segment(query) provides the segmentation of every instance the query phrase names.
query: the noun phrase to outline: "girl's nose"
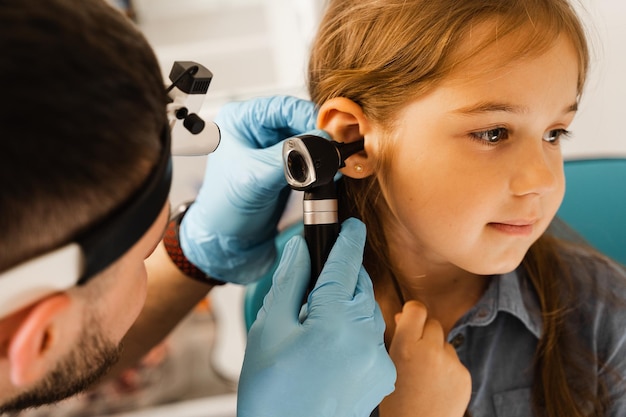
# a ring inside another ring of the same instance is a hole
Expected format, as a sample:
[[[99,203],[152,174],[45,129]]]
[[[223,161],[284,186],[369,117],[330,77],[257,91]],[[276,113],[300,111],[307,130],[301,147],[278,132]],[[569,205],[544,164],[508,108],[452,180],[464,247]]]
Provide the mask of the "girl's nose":
[[[537,194],[542,195],[556,190],[563,178],[563,167],[560,151],[552,149],[546,149],[546,144],[541,140],[540,142],[535,139],[522,145],[521,149],[517,154],[514,162],[515,171],[511,179],[510,186],[511,191],[514,195],[521,196],[531,194]],[[558,156],[555,154],[549,154],[558,152]]]

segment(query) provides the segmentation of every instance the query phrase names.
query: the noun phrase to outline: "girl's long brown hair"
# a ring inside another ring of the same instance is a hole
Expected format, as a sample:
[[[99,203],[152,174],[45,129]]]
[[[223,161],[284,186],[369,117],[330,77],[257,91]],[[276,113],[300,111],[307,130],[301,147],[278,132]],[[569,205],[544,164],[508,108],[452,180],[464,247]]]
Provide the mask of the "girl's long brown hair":
[[[319,105],[334,97],[346,97],[359,104],[368,120],[384,129],[391,130],[397,114],[406,103],[426,93],[457,68],[485,48],[505,38],[519,40],[500,59],[511,62],[522,57],[538,55],[552,45],[559,35],[570,40],[578,53],[579,69],[578,90],[580,96],[587,75],[589,55],[584,29],[572,6],[565,0],[331,0],[313,46],[309,67],[309,92],[313,101]],[[539,239],[530,249],[523,262],[523,268],[537,291],[542,311],[544,330],[535,355],[535,380],[533,388],[533,406],[536,414],[549,417],[576,416],[600,416],[604,411],[606,395],[603,385],[579,383],[573,381],[596,381],[595,366],[583,366],[581,360],[585,355],[567,323],[574,297],[573,280],[560,260],[560,243],[546,235]],[[374,281],[388,275],[391,270],[380,213],[388,208],[380,190],[390,160],[383,143],[383,155],[375,175],[364,180],[356,180],[344,177],[341,182],[340,204],[342,217],[358,217],[367,225],[368,231],[365,264]],[[470,51],[459,47],[475,28],[491,28],[491,34]]]

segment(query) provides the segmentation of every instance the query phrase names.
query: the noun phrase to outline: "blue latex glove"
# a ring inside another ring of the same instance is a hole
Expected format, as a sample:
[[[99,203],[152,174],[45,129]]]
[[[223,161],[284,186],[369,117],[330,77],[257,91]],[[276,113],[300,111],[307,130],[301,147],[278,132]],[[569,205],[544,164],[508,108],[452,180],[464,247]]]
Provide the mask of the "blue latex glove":
[[[281,140],[314,129],[316,121],[316,110],[311,102],[292,97],[280,96],[227,104],[220,111],[215,120],[221,131],[221,141],[217,150],[209,156],[203,184],[195,201],[184,216],[180,229],[181,248],[189,261],[214,278],[235,283],[245,284],[263,276],[275,262],[276,252],[273,240],[277,232],[276,227],[284,208],[289,192],[283,170]]]
[[[304,317],[298,317],[310,273],[310,260],[305,241],[299,236],[292,238],[285,247],[282,258],[273,280],[273,284],[250,331],[238,391],[238,417],[366,417],[393,390],[396,375],[394,366],[385,349],[383,338],[385,325],[374,295],[371,280],[361,265],[365,240],[365,226],[357,219],[348,219],[343,223],[341,232],[314,289],[309,295]]]

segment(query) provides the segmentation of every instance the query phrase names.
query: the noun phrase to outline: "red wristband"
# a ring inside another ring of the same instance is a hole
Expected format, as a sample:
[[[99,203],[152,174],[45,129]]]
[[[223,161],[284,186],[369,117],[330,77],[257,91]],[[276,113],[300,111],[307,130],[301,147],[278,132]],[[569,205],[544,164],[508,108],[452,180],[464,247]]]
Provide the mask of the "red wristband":
[[[179,233],[180,224],[185,213],[190,204],[188,204],[181,209],[176,209],[176,214],[171,218],[168,224],[163,237],[163,242],[166,250],[171,259],[178,269],[185,275],[195,280],[212,285],[222,285],[227,282],[217,280],[208,276],[201,270],[191,263],[185,256],[180,246]]]

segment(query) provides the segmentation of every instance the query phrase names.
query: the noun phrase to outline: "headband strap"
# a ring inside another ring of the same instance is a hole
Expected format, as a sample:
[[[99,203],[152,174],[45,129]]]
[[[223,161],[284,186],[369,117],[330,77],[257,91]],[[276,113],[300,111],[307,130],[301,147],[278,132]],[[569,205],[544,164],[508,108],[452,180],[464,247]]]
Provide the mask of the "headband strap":
[[[161,138],[162,144],[161,156],[150,176],[134,195],[106,218],[71,243],[24,262],[0,274],[0,319],[6,315],[28,305],[49,294],[68,289],[78,284],[84,284],[118,259],[132,247],[149,229],[158,217],[168,199],[172,177],[171,142],[170,128],[166,126],[163,130]]]

